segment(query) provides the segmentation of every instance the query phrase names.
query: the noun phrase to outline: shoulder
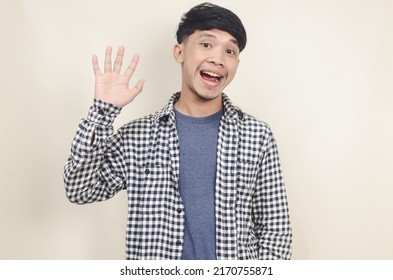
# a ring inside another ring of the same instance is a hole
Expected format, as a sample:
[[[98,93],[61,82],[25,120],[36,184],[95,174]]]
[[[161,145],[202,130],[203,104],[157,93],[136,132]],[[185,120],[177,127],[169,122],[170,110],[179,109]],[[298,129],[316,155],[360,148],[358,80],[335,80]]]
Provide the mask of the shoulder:
[[[240,133],[250,135],[248,136],[253,137],[261,139],[267,139],[273,137],[272,129],[271,128],[269,124],[262,120],[256,117],[244,112],[239,109],[238,109],[241,117],[239,121],[239,127]]]
[[[240,148],[245,150],[251,151],[250,154],[254,153],[262,158],[268,152],[276,149],[277,143],[271,128],[269,124],[264,121],[253,116],[247,113],[243,113],[243,117],[238,126],[239,134],[239,138]]]
[[[119,130],[120,133],[125,135],[129,134],[138,135],[138,134],[142,135],[150,133],[150,132],[154,125],[154,116],[157,114],[150,114],[133,120],[122,126]]]
[[[127,132],[131,132],[129,131],[135,132],[142,131],[142,132],[153,129],[157,128],[161,124],[168,123],[168,120],[174,117],[173,105],[179,97],[181,93],[174,93],[170,98],[166,105],[160,110],[145,116],[136,119],[131,121],[122,127],[121,130]]]
[[[231,122],[236,121],[239,132],[243,139],[254,142],[258,142],[261,144],[268,142],[273,136],[272,131],[270,127],[266,122],[247,113],[237,106],[234,105],[226,94],[223,94],[223,103],[225,111],[224,117]]]

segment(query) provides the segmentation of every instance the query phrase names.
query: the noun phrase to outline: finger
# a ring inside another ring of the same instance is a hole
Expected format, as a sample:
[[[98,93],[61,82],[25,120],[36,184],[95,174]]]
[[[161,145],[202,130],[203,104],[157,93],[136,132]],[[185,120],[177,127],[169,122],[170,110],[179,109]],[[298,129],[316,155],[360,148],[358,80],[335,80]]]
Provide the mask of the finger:
[[[112,63],[111,61],[112,49],[109,45],[106,49],[105,56],[104,71],[105,73],[113,71],[112,70]]]
[[[99,69],[98,59],[96,55],[93,55],[92,60],[92,62],[94,73],[96,77],[102,75],[100,68]]]
[[[124,54],[124,50],[126,49],[122,46],[120,46],[118,50],[114,66],[114,72],[119,73],[120,73],[121,68],[123,60]]]
[[[134,87],[130,89],[132,96],[134,96],[134,97],[140,93],[143,89],[144,83],[145,81],[142,79],[137,82],[137,83]]]
[[[124,75],[129,79],[130,79],[134,72],[139,61],[139,55],[137,54],[135,54]]]

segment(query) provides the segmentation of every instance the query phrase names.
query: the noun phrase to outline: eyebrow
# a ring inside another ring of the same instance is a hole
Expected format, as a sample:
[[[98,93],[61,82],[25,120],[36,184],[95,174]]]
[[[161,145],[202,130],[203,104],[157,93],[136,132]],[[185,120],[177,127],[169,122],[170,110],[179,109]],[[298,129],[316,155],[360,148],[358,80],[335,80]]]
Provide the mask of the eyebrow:
[[[208,33],[207,32],[200,35],[200,38],[204,37],[217,39],[215,38],[217,38],[214,34]],[[230,39],[230,43],[231,42],[236,45],[239,46],[238,41],[235,39]]]

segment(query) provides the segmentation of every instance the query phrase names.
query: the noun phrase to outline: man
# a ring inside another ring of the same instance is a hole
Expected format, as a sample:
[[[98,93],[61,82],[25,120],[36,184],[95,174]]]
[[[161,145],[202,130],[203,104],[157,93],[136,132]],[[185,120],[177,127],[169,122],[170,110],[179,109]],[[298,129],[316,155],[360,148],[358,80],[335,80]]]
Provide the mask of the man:
[[[246,45],[246,33],[240,19],[229,10],[209,3],[204,3],[193,8],[182,17],[177,33],[177,42],[173,50],[175,60],[181,65],[182,73],[181,91],[173,95],[166,106],[159,112],[128,123],[113,134],[112,123],[122,108],[133,100],[142,90],[144,81],[140,79],[134,87],[129,88],[129,81],[138,63],[138,55],[134,56],[124,74],[120,73],[125,49],[120,46],[112,69],[110,46],[106,49],[104,73],[99,69],[97,56],[93,56],[93,66],[96,79],[95,86],[95,99],[87,118],[81,121],[72,145],[71,155],[66,163],[64,176],[66,193],[71,202],[82,204],[108,199],[121,190],[128,190],[128,221],[126,235],[126,253],[128,259],[289,259],[291,255],[291,230],[284,184],[275,140],[268,125],[243,112],[232,104],[223,91],[234,77],[239,63],[239,55]]]

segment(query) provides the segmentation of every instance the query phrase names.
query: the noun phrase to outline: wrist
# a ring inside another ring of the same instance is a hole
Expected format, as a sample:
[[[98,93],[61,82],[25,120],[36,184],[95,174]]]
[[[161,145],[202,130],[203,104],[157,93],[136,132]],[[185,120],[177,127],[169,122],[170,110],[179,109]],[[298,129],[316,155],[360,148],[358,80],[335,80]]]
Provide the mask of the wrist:
[[[94,99],[93,105],[90,108],[88,115],[87,120],[107,126],[111,126],[116,117],[120,114],[121,110],[121,109],[110,103],[105,102],[99,99]]]

